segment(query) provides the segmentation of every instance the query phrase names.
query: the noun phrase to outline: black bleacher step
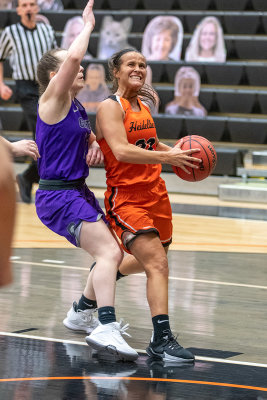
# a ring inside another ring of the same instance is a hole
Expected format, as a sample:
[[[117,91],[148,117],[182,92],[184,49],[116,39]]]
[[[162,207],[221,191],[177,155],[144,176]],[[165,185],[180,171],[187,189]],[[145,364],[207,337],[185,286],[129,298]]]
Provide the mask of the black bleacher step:
[[[213,142],[213,144],[216,150],[218,159],[216,167],[211,175],[224,175],[235,176],[236,172],[237,166],[242,166],[243,162],[244,144],[226,143],[225,144]],[[32,139],[32,135],[31,132],[6,131],[2,132],[4,137],[8,140],[12,142],[23,139]],[[165,140],[160,138],[160,141],[170,146],[174,146],[176,140]],[[162,169],[163,172],[173,172],[171,166],[163,164]],[[28,159],[28,157],[21,157],[15,161],[18,162],[26,162]],[[264,146],[261,147],[264,148]]]
[[[213,0],[217,10],[234,11],[244,11],[246,8],[248,4],[249,0]]]
[[[210,140],[224,140],[229,137],[232,142],[255,143],[260,144],[267,143],[267,117],[256,118],[251,114],[245,117],[223,116],[209,116],[202,118],[179,115],[156,114],[154,117],[155,124],[158,132],[158,136],[165,139],[177,139],[184,135],[193,133],[205,136],[205,133]],[[23,113],[20,106],[14,106],[4,107],[0,106],[0,117],[4,130],[12,130],[16,131],[23,130],[25,123]],[[93,131],[95,128],[95,113],[88,113]]]
[[[178,8],[166,11],[164,10],[143,10],[121,9],[117,10],[101,9],[95,9],[94,13],[96,21],[95,32],[99,30],[102,20],[105,15],[111,15],[117,19],[122,19],[128,16],[133,17],[133,23],[136,32],[143,32],[146,25],[151,19],[159,15],[172,15],[177,17],[182,21],[185,32],[189,33],[193,32],[198,22],[211,14],[219,19],[223,27],[225,34],[255,34],[258,32],[263,31],[267,32],[266,20],[267,16],[267,11],[233,11],[211,10],[190,10],[188,6],[186,11]],[[62,31],[67,20],[72,17],[78,15],[82,15],[82,10],[74,9],[69,10],[64,10],[60,12],[48,11],[42,11],[42,14],[46,16],[56,31]],[[14,8],[13,10],[0,10],[0,29],[8,24],[15,23],[19,20]],[[196,1],[200,4],[200,0]],[[142,24],[138,23],[142,20]]]
[[[23,129],[24,121],[24,117],[21,106],[7,106],[9,107],[4,106],[0,106],[0,117],[2,124],[3,130],[11,130],[18,131]]]
[[[201,87],[200,96],[199,94],[200,103],[203,104],[208,111],[212,111],[209,106],[211,98],[207,95],[211,95],[216,101],[218,105],[218,112],[223,113],[256,114],[258,113],[267,114],[267,90],[262,88],[256,87],[251,87],[247,88],[237,87],[233,88],[229,87],[215,87],[208,85],[210,86]]]
[[[248,93],[248,91],[245,93],[240,92],[238,93],[230,93],[227,91],[224,92],[220,91],[215,94],[219,109],[220,112],[225,113],[241,113],[250,114],[253,108],[253,106],[256,100],[256,93],[254,92]]]
[[[250,142],[259,144],[263,144],[267,142],[267,134],[266,123],[267,121],[263,119],[253,120],[253,118],[249,119],[244,119],[232,118],[228,122],[227,126],[229,131],[231,140],[234,142],[243,142],[248,143]]]
[[[267,11],[267,4],[266,0],[251,0],[252,5],[255,11]]]
[[[212,1],[213,0],[177,0],[178,6],[183,10],[208,10],[209,7]]]
[[[83,10],[87,4],[88,2],[88,0],[73,0],[73,2],[70,1],[70,5],[74,8],[78,10]],[[105,0],[96,0],[94,3],[94,10],[99,9],[100,9],[104,8],[105,4]],[[63,8],[72,8],[68,6]]]
[[[137,7],[140,9],[159,9],[163,10],[174,8],[172,9],[193,10],[217,10],[234,11],[232,10],[241,11],[247,10],[258,11],[267,11],[267,7],[266,0],[200,0],[166,0],[163,5],[161,0],[125,0],[127,1],[119,0],[97,0],[94,5],[94,9],[133,9]],[[73,10],[71,9],[83,10],[89,0],[62,0],[64,10]]]
[[[257,88],[252,87],[248,89],[225,87],[214,87],[210,85],[202,85],[199,96],[200,103],[205,107],[209,115],[216,113],[216,115],[233,113],[244,114],[267,114],[267,89]],[[170,84],[166,85],[153,84],[154,89],[157,91],[160,99],[160,112],[164,114],[166,105],[174,99],[174,86]],[[0,99],[0,105],[6,107],[14,105],[14,95],[7,101]],[[14,92],[14,80],[5,80],[5,84],[11,87]],[[214,105],[216,102],[216,108]]]
[[[243,166],[243,155],[239,148],[234,149],[224,148],[216,148],[217,156],[217,163],[215,168],[212,173],[212,175],[221,175],[236,176],[236,172],[237,168]]]
[[[174,4],[175,6],[176,4],[176,0],[164,0],[164,4],[163,5],[163,0],[142,0],[143,5],[145,9],[152,10],[163,10],[161,9],[167,10],[171,10]],[[117,0],[113,0],[115,1]]]
[[[111,10],[118,10],[127,9],[132,10],[136,8],[138,4],[139,0],[107,0],[109,6]]]

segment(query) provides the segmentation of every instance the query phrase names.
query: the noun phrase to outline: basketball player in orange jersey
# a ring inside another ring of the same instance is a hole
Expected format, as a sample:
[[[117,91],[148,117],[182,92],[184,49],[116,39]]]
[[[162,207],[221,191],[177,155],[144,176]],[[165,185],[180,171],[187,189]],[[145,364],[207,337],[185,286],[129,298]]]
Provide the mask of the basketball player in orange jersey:
[[[96,123],[97,140],[104,155],[107,183],[107,190],[105,194],[105,204],[108,220],[118,236],[121,240],[124,250],[133,256],[126,256],[120,268],[120,273],[125,274],[134,273],[138,271],[145,271],[147,278],[147,297],[151,312],[153,327],[153,332],[150,344],[147,348],[148,355],[165,360],[184,362],[194,362],[193,354],[179,345],[171,331],[168,313],[168,262],[166,253],[172,240],[172,214],[171,207],[164,181],[160,177],[162,163],[178,166],[189,173],[186,167],[199,168],[191,162],[200,162],[201,160],[191,155],[200,149],[181,150],[181,143],[173,148],[159,142],[156,132],[155,125],[148,106],[143,101],[153,102],[155,97],[151,88],[145,85],[147,62],[141,53],[133,49],[125,49],[113,55],[109,63],[110,73],[113,78],[114,90],[114,95],[102,102],[98,109]]]

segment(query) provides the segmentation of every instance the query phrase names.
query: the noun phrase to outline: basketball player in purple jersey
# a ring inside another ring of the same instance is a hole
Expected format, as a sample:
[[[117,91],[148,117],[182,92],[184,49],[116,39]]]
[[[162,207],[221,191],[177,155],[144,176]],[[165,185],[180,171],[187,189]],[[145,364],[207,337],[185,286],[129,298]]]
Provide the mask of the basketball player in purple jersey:
[[[36,210],[41,221],[54,232],[65,237],[73,244],[84,249],[96,259],[95,269],[90,273],[83,293],[78,303],[74,302],[63,322],[67,328],[78,331],[82,330],[89,334],[85,340],[95,349],[105,349],[110,352],[118,354],[122,358],[128,360],[135,360],[138,356],[137,352],[128,345],[121,335],[125,332],[127,326],[123,327],[116,321],[114,305],[116,273],[123,256],[122,252],[114,236],[109,228],[103,212],[93,194],[84,183],[89,171],[89,165],[93,165],[103,161],[103,155],[91,130],[87,115],[84,108],[75,97],[79,90],[84,86],[83,73],[83,68],[80,64],[88,47],[89,38],[94,27],[95,20],[92,8],[94,1],[89,0],[83,12],[84,28],[74,41],[68,50],[56,49],[45,54],[40,61],[37,69],[38,81],[40,88],[40,97],[36,129],[36,139],[41,157],[38,161],[38,166],[40,177],[39,189],[36,194]],[[97,305],[99,322],[93,315]]]

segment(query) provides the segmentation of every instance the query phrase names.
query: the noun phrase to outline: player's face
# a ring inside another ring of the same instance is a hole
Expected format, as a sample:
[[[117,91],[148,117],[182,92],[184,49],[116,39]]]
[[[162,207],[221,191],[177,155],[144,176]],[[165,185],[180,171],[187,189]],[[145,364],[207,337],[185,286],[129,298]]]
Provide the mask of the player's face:
[[[151,59],[154,60],[167,60],[171,51],[172,45],[172,39],[170,30],[166,30],[153,36],[151,40]]]
[[[28,18],[28,15],[32,16],[33,14],[34,16],[39,12],[39,8],[37,4],[37,0],[19,0],[17,9],[17,13],[22,19],[27,18]]]
[[[83,88],[85,83],[84,80],[84,69],[80,64],[80,68],[78,73],[73,83],[73,87],[76,92],[77,89],[77,93]]]
[[[182,79],[179,86],[181,97],[192,97],[194,93],[194,87],[195,89],[194,80],[192,79]]]
[[[86,76],[86,84],[89,85],[90,89],[90,90],[94,91],[98,89],[98,88],[101,83],[101,75],[100,71],[99,71],[95,69],[91,69],[87,71]]]
[[[215,47],[217,39],[217,34],[215,25],[211,22],[210,22],[206,24],[201,31],[200,36],[200,48],[207,51],[212,49]]]
[[[118,82],[118,86],[122,88],[127,88],[131,89],[138,90],[143,86],[146,78],[146,61],[144,57],[141,53],[133,52],[128,52],[121,57],[121,64],[119,70],[115,74],[116,79],[117,77]]]

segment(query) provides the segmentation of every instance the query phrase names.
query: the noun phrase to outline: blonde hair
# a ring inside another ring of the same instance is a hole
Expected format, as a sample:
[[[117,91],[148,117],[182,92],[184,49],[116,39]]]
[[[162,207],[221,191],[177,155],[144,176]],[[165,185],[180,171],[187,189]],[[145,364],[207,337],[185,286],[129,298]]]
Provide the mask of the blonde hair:
[[[174,93],[176,97],[181,96],[180,89],[180,84],[182,80],[187,79],[191,79],[193,80],[195,85],[194,90],[193,96],[198,97],[199,95],[201,83],[200,76],[198,72],[192,67],[181,67],[177,72],[175,76],[174,87],[175,85],[175,89]]]
[[[216,17],[209,16],[202,19],[196,27],[193,34],[189,44],[186,50],[185,56],[185,60],[190,62],[194,61],[198,61],[200,57],[200,35],[202,30],[207,23],[213,23],[216,29],[217,37],[215,46],[213,52],[213,61],[222,62],[226,62],[226,51],[224,39],[224,35],[223,30],[219,21]]]
[[[183,40],[183,26],[179,18],[172,16],[157,16],[150,21],[147,25],[144,32],[142,43],[142,48],[141,52],[146,57],[144,58],[149,59],[151,55],[151,45],[153,36],[167,30],[171,32],[172,43],[172,47],[169,54],[169,57],[176,61],[180,60],[181,56],[181,51]]]
[[[83,27],[84,26],[84,22],[82,17],[80,16],[76,16],[71,18],[69,18],[64,27],[62,40],[61,43],[61,48],[64,49],[68,49],[71,43],[69,43],[69,36],[70,36],[73,25],[78,24],[79,24]]]

